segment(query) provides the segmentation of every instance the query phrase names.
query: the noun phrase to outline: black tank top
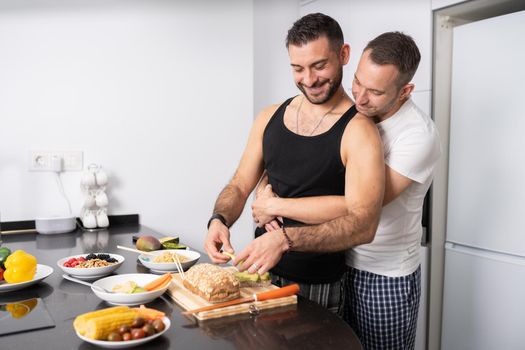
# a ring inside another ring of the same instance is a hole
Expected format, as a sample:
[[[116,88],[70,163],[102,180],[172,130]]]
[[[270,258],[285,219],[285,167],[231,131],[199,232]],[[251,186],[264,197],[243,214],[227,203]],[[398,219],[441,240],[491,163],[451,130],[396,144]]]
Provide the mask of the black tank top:
[[[344,195],[345,175],[345,168],[340,156],[341,140],[347,124],[357,112],[354,106],[344,113],[340,118],[328,131],[316,136],[301,136],[289,130],[284,123],[284,111],[293,98],[290,98],[281,105],[271,118],[263,134],[263,155],[264,165],[274,192],[282,198],[295,198],[326,195]],[[344,252],[330,253],[318,253],[290,252],[285,254],[271,272],[284,278],[301,283],[317,284],[322,283],[331,283],[339,280],[345,270]],[[284,226],[303,226],[304,224],[284,217]],[[257,228],[255,232],[256,238],[266,232],[263,228]]]

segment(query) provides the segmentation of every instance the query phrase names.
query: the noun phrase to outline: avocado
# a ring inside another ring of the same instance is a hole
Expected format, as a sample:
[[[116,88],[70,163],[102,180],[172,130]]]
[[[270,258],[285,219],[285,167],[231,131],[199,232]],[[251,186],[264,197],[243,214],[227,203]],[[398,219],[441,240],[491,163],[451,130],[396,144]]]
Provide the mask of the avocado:
[[[260,275],[260,280],[263,281],[267,281],[271,280],[271,277],[269,272],[267,272],[262,275]]]
[[[255,273],[256,274],[251,274],[246,271],[242,272],[237,272],[233,274],[242,282],[245,281],[254,282],[258,282],[261,278],[261,276]]]
[[[164,242],[166,243],[162,243],[162,248],[165,249],[186,249],[187,247],[187,246],[172,242]]]
[[[179,237],[163,237],[159,239],[159,240],[161,244],[168,243],[173,243],[178,244],[179,242]]]

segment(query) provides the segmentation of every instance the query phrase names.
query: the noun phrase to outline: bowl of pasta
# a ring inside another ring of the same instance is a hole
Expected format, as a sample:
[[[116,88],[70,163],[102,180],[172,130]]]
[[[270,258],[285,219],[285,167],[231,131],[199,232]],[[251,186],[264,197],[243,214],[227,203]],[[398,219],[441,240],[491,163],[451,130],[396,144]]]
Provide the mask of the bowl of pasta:
[[[183,269],[186,270],[196,263],[200,257],[200,253],[190,250],[168,249],[166,250],[160,250],[148,252],[148,255],[144,254],[139,255],[138,259],[145,267],[149,268],[151,272],[155,273],[178,272],[177,263],[177,258]]]

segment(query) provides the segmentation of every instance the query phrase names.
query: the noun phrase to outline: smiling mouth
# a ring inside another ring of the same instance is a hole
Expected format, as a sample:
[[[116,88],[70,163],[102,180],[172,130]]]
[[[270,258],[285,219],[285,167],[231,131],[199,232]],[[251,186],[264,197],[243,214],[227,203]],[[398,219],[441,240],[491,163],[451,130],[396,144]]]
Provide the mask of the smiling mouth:
[[[324,89],[323,88],[324,84],[318,86],[308,87],[304,86],[305,90],[310,93],[314,95],[317,95],[323,92]]]

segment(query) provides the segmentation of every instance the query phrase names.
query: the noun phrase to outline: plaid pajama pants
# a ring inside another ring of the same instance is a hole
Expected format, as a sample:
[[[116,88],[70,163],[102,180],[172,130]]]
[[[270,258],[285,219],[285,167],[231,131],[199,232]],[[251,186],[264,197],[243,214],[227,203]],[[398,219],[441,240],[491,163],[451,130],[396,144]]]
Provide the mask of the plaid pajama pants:
[[[334,313],[338,313],[343,292],[343,282],[346,278],[346,271],[342,278],[342,279],[333,283],[321,284],[310,284],[298,283],[300,288],[299,295],[309,300],[317,303]],[[281,287],[294,283],[297,283],[286,279],[274,274],[271,274],[272,280],[272,284]]]
[[[418,311],[421,291],[421,268],[419,267],[415,272],[409,275],[400,277],[389,277],[355,269],[350,267],[346,279],[343,283],[343,298],[339,314],[354,329],[365,350],[375,350],[414,349]]]

